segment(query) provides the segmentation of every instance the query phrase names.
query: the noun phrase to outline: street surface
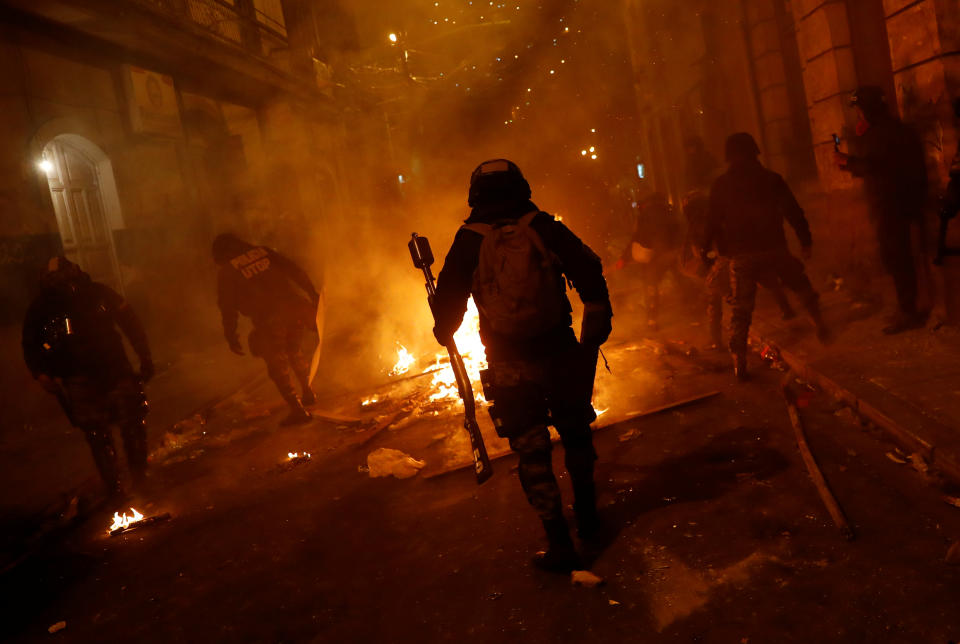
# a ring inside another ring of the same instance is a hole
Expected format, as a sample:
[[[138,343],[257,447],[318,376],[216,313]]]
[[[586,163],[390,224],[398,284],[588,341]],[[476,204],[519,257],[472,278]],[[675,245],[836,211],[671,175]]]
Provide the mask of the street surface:
[[[668,321],[652,342],[621,319],[607,352],[614,375],[601,374],[598,408],[611,404],[598,423],[716,390],[720,394],[690,405],[607,427],[596,432],[601,513],[612,530],[607,545],[590,555],[592,571],[607,582],[598,588],[573,587],[569,577],[538,572],[527,560],[543,544],[540,526],[520,491],[512,455],[494,461],[494,479],[478,488],[469,469],[430,476],[468,456],[455,412],[431,413],[428,408],[380,430],[384,420],[414,399],[423,379],[410,379],[406,389],[383,387],[377,412],[360,408],[367,391],[322,400],[317,408],[343,417],[296,428],[277,428],[282,413],[268,380],[261,380],[220,404],[202,426],[185,427],[182,444],[154,454],[150,498],[131,501],[146,515],[170,512],[171,520],[117,537],[106,535],[113,507],[88,514],[53,539],[41,540],[21,563],[0,577],[6,641],[202,641],[323,642],[524,641],[796,643],[823,642],[944,643],[960,640],[960,567],[944,563],[947,548],[960,537],[960,509],[943,501],[944,490],[899,458],[877,430],[862,426],[824,394],[813,392],[801,411],[812,448],[858,539],[846,543],[830,520],[803,466],[779,389],[783,373],[761,365],[754,353],[752,383],[735,383],[725,355],[706,351],[700,326]],[[413,479],[371,478],[365,470],[367,454],[381,447],[395,448],[427,463]],[[283,468],[287,453],[307,451],[312,458],[298,466]],[[63,620],[67,626],[52,636],[46,629]],[[562,471],[562,448],[554,452],[556,471]],[[571,502],[568,480],[561,476],[566,502]]]

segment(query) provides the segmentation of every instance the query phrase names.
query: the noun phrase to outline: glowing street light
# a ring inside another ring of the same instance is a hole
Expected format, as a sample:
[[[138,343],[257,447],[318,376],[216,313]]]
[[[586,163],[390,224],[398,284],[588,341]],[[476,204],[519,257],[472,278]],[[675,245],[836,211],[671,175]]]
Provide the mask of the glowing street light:
[[[388,37],[391,43],[398,43],[398,37],[396,33],[390,33]]]

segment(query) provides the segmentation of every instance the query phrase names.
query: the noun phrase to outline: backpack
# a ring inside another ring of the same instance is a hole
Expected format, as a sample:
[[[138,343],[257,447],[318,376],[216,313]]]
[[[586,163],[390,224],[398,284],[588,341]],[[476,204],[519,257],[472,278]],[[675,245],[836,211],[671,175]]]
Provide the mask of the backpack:
[[[559,259],[545,247],[541,238],[531,227],[531,222],[539,212],[535,211],[526,214],[518,220],[506,220],[493,224],[466,224],[464,228],[483,235],[478,264],[473,274],[472,291],[478,308],[495,333],[516,337],[533,337],[562,325],[568,310]]]

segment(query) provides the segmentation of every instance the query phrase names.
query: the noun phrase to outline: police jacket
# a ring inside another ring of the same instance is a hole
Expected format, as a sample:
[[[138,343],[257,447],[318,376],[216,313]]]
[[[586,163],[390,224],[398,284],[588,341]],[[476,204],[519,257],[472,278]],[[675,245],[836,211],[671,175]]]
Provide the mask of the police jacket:
[[[924,150],[921,139],[913,129],[892,116],[888,115],[871,123],[868,129],[854,140],[855,153],[848,158],[846,167],[854,176],[863,177],[865,194],[873,216],[884,223],[915,219],[922,214],[928,190]]]
[[[25,362],[34,376],[44,375],[63,378],[83,377],[111,387],[122,377],[133,373],[118,328],[124,333],[143,364],[151,360],[147,338],[139,319],[123,297],[106,285],[91,280],[84,272],[79,278],[63,283],[44,287],[28,308],[23,325],[22,345]]]
[[[746,162],[732,164],[729,169],[714,182],[711,192],[704,248],[710,250],[715,244],[720,256],[730,256],[788,249],[783,224],[784,218],[793,227],[802,246],[806,247],[812,245],[810,230],[803,211],[789,187],[780,175],[766,168],[757,159]]]
[[[478,265],[483,235],[461,227],[456,235],[438,278],[433,310],[436,324],[434,333],[439,337],[449,337],[460,327],[471,294],[474,272]],[[547,213],[541,212],[531,221],[531,227],[541,238],[545,247],[558,258],[563,275],[574,287],[583,302],[610,307],[609,296],[600,258],[571,231],[563,224]],[[480,320],[480,334],[489,360],[513,360],[534,359],[546,355],[574,338],[569,301],[563,292],[567,312],[554,329],[532,338],[514,338],[494,333],[481,313]],[[504,220],[517,220],[529,212],[539,210],[531,201],[497,207],[475,208],[466,222],[492,224]]]
[[[310,278],[296,263],[279,253],[266,247],[243,244],[234,255],[220,267],[218,274],[218,304],[221,314],[224,333],[228,341],[236,340],[238,316],[242,314],[249,317],[256,328],[260,326],[276,316],[307,323],[313,319],[319,295]]]

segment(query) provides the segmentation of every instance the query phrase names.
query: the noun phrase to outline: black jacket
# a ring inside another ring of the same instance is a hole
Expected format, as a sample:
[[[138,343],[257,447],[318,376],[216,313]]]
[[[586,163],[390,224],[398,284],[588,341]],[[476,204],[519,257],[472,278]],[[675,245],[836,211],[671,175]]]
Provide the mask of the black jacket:
[[[863,178],[865,194],[873,216],[882,223],[894,223],[899,221],[916,219],[922,214],[928,190],[928,184],[923,146],[921,139],[913,129],[892,116],[885,116],[872,123],[865,133],[853,140],[856,154],[849,156],[846,168],[855,176]]]
[[[120,378],[133,373],[118,328],[124,333],[143,364],[151,360],[147,338],[139,319],[124,298],[106,285],[92,281],[85,273],[81,278],[68,283],[45,287],[32,302],[26,313],[23,328],[22,345],[25,362],[34,376],[45,375],[52,377],[83,377],[111,386]]]
[[[462,228],[457,234],[445,260],[437,282],[437,294],[434,302],[435,334],[439,337],[449,336],[459,328],[471,294],[473,275],[478,264],[483,235]],[[604,305],[609,308],[609,296],[600,258],[563,224],[547,213],[540,212],[531,223],[532,228],[541,238],[546,248],[557,256],[563,274],[575,288],[583,302]],[[569,300],[567,300],[567,315],[555,329],[533,338],[513,338],[493,333],[481,313],[480,322],[480,333],[488,358],[494,360],[508,360],[540,357],[548,353],[561,342],[568,342],[572,334]],[[525,202],[504,207],[475,209],[465,223],[484,223],[491,224],[507,219],[518,219],[527,213],[538,209],[532,202]]]
[[[812,237],[803,211],[789,187],[780,175],[764,167],[759,161],[752,161],[734,164],[714,182],[711,192],[704,248],[710,250],[715,243],[720,256],[730,256],[788,249],[783,224],[784,218],[793,227],[802,247],[812,246]]]
[[[296,263],[272,249],[244,244],[244,248],[238,248],[238,253],[220,267],[218,275],[218,305],[220,309],[225,337],[231,342],[237,339],[238,314],[250,317],[255,327],[261,326],[268,320],[276,316],[308,323],[314,316],[319,295],[310,278]]]

